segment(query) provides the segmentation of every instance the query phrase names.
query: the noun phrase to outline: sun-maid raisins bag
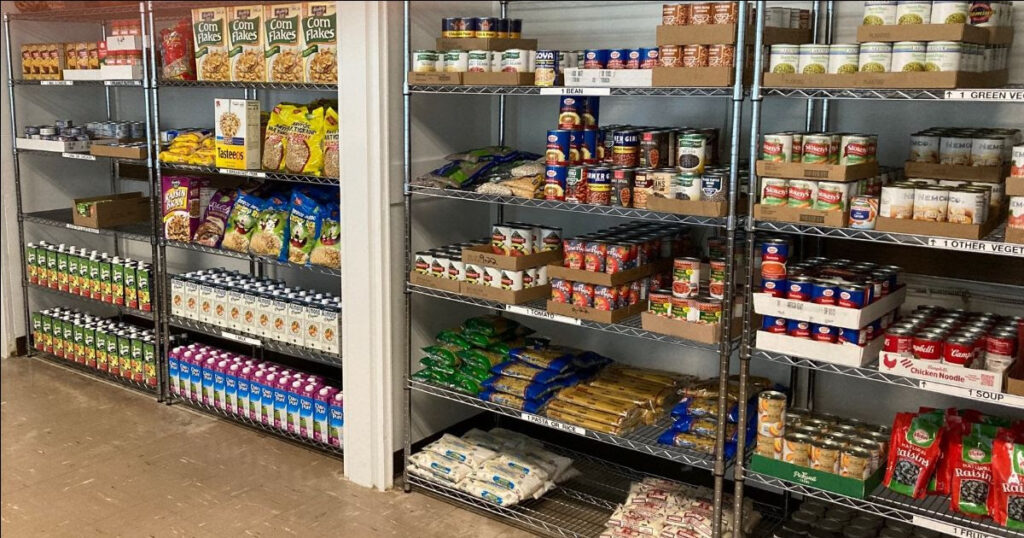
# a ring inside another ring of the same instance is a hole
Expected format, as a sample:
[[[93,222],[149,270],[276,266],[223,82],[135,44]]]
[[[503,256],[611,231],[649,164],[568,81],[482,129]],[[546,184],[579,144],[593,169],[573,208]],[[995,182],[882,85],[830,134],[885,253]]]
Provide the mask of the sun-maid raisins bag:
[[[931,413],[918,415],[911,413],[898,413],[893,425],[884,484],[893,491],[916,498],[924,498],[929,480],[934,471],[941,452],[943,427],[942,413]]]
[[[973,424],[963,436],[954,434],[950,452],[943,456],[950,459],[950,472],[949,477],[951,509],[964,514],[976,516],[985,516],[989,514],[988,504],[992,483],[992,453],[993,441],[999,429],[994,426]]]
[[[991,469],[993,485],[989,499],[989,513],[998,524],[1013,530],[1024,531],[1024,434],[1019,431],[1001,430],[993,444]]]

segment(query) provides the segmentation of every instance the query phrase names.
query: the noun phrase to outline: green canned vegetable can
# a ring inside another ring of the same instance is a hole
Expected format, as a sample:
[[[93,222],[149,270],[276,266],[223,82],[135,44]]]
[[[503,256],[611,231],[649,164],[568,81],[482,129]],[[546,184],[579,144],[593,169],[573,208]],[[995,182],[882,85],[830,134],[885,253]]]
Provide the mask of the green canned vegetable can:
[[[115,257],[112,261],[111,268],[111,288],[112,302],[117,305],[125,305],[124,290],[124,272],[125,270],[123,262],[119,258]]]
[[[138,298],[136,285],[136,270],[137,262],[128,262],[124,265],[123,272],[124,298],[126,307],[138,309]]]

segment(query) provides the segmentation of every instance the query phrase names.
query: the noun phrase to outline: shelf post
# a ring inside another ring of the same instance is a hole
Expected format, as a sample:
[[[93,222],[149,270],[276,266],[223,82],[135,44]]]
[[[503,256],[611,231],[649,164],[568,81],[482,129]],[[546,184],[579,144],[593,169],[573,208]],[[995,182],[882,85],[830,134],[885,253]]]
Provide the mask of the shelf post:
[[[410,260],[412,249],[411,232],[412,228],[411,215],[411,192],[409,188],[411,180],[411,119],[410,114],[411,98],[408,76],[410,68],[411,43],[410,28],[410,0],[403,0],[403,47],[404,51],[403,68],[403,203],[404,219],[404,252],[405,258],[404,275],[408,275],[411,268]],[[409,385],[412,355],[412,334],[411,293],[407,286],[403,286],[405,337],[404,354],[401,361],[403,366],[402,377],[403,405],[404,418],[403,425],[403,490],[407,493],[411,491],[407,469],[408,459],[411,454],[412,420],[412,412],[411,389]]]

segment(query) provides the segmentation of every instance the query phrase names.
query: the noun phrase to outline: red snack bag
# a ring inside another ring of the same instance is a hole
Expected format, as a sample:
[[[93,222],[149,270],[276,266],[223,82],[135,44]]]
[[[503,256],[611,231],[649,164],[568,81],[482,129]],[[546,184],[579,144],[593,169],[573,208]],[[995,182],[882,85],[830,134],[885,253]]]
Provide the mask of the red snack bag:
[[[992,485],[992,457],[993,441],[998,430],[996,427],[979,424],[974,424],[962,435],[954,433],[950,448],[943,458],[949,459],[949,487],[952,510],[971,516],[987,516],[989,512],[988,504]]]
[[[898,413],[893,425],[884,484],[891,490],[916,498],[924,497],[929,479],[935,470],[941,451],[943,427],[942,412],[917,415],[910,413]]]
[[[942,445],[943,447],[936,470],[928,484],[928,494],[946,495],[950,493],[949,483],[950,467],[952,449],[952,444],[959,441],[965,431],[964,427],[969,429],[970,425],[960,416],[947,416],[944,429]]]
[[[993,485],[989,498],[989,512],[997,523],[1009,529],[1024,531],[1024,436],[1019,429],[1011,430],[1001,430],[993,444],[991,469]]]

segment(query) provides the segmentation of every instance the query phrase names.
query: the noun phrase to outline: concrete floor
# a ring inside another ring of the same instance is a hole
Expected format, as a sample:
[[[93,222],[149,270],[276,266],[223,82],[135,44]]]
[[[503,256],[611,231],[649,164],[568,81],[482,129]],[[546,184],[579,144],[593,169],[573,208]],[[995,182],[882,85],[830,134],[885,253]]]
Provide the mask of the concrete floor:
[[[515,537],[530,535],[423,495],[372,491],[349,484],[342,476],[341,462],[261,433],[180,408],[160,405],[145,396],[34,359],[14,358],[0,361],[0,392],[2,396],[2,470],[2,533],[3,537],[49,536],[330,536],[357,537],[400,536],[460,538]]]

